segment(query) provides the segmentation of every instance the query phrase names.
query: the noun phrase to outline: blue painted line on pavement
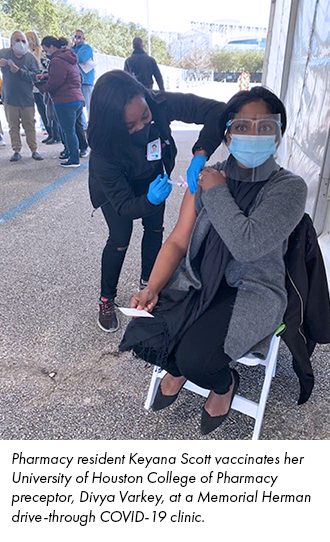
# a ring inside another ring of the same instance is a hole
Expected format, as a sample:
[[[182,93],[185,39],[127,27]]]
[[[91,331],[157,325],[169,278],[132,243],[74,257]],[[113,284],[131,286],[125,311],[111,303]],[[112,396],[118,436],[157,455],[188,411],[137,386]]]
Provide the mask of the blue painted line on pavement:
[[[0,227],[12,219],[16,217],[28,209],[43,198],[56,190],[60,187],[67,182],[71,180],[78,175],[82,171],[87,169],[88,164],[86,163],[76,169],[72,170],[49,185],[48,185],[30,197],[24,200],[19,204],[13,207],[7,211],[0,215]]]

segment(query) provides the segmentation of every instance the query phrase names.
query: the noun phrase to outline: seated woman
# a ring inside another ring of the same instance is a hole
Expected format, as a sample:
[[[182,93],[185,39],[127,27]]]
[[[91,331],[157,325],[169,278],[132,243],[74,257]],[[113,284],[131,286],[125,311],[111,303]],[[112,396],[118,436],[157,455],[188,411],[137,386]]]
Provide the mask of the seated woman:
[[[187,191],[183,200],[178,222],[159,253],[146,289],[137,293],[131,301],[131,306],[153,312],[155,319],[139,318],[131,321],[120,345],[120,351],[133,349],[138,356],[165,369],[167,373],[160,384],[153,405],[154,410],[165,408],[174,402],[187,379],[204,388],[211,390],[202,411],[201,432],[206,434],[214,430],[225,420],[239,384],[238,372],[230,368],[230,362],[250,353],[265,358],[273,334],[281,323],[287,304],[284,257],[289,236],[303,216],[308,188],[303,179],[280,167],[273,158],[286,127],[286,113],[283,103],[267,88],[255,87],[248,91],[241,91],[230,99],[220,119],[220,130],[230,154],[227,160],[202,170],[199,177],[199,187],[194,195]]]

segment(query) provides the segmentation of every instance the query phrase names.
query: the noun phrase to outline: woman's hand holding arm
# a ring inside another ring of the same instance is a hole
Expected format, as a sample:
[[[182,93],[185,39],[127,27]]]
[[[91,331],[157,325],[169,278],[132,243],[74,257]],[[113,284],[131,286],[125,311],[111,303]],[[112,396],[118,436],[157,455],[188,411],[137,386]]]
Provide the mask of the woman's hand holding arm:
[[[218,185],[226,183],[226,175],[224,171],[219,171],[211,167],[206,167],[200,172],[198,179],[198,183],[204,191],[205,191]]]

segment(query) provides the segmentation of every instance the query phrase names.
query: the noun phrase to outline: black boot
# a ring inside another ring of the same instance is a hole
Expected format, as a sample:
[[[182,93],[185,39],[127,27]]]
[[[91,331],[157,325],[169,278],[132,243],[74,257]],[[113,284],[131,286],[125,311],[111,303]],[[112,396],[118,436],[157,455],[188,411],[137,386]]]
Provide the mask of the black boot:
[[[56,124],[53,120],[51,123],[50,131],[51,133],[51,138],[45,141],[46,144],[49,145],[61,142],[61,139],[57,129]]]
[[[46,144],[50,141],[52,140],[51,130],[48,127],[47,132],[48,132],[48,136],[44,139],[43,138],[42,143]]]
[[[52,131],[53,139],[57,141],[62,141],[61,133],[59,124],[57,121],[53,121],[52,124]]]

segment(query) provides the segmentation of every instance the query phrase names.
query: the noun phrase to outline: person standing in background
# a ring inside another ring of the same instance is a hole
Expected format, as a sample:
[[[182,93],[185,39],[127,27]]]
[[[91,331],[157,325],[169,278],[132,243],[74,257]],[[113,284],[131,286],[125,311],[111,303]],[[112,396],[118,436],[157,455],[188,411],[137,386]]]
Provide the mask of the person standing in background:
[[[53,126],[50,123],[48,119],[43,95],[35,85],[33,88],[34,97],[35,101],[38,111],[48,135],[41,143],[51,144],[61,142],[60,134],[58,129],[53,130]],[[29,31],[25,33],[28,41],[29,50],[35,57],[38,63],[40,71],[43,69],[42,62],[43,53],[38,36],[34,31]]]
[[[41,45],[44,51],[50,58],[49,70],[48,74],[40,74],[37,78],[38,80],[37,85],[41,92],[48,92],[53,100],[56,112],[62,131],[65,143],[65,147],[67,154],[59,164],[63,167],[67,167],[71,168],[80,166],[79,155],[79,143],[76,131],[76,122],[80,115],[84,104],[84,98],[81,89],[81,80],[79,70],[77,64],[77,57],[67,45],[67,40],[63,38],[58,39],[53,36],[47,36],[43,38]]]
[[[0,121],[0,146],[5,146],[6,144],[4,140],[4,133],[2,128],[1,119]],[[2,91],[2,82],[1,73],[0,76],[0,106],[2,103],[1,99]]]
[[[43,158],[37,151],[37,145],[35,125],[35,105],[33,93],[33,86],[37,75],[40,71],[37,61],[33,54],[28,51],[28,42],[24,33],[20,31],[16,31],[11,35],[10,42],[10,48],[5,48],[0,50],[0,65],[3,76],[3,91],[2,100],[4,104],[6,116],[9,126],[9,130],[11,142],[14,153],[10,159],[11,162],[17,162],[22,158],[20,153],[22,146],[20,135],[20,124],[21,122],[26,134],[26,141],[32,153],[32,158],[36,160],[43,160]]]
[[[82,90],[84,97],[85,101],[85,105],[88,117],[89,118],[91,96],[93,89],[95,77],[95,71],[94,67],[95,65],[93,57],[93,50],[91,46],[85,43],[85,38],[83,30],[76,30],[73,42],[74,44],[71,50],[77,55],[79,68],[82,76]]]
[[[163,78],[155,59],[148,55],[144,50],[144,45],[142,39],[136,36],[133,40],[133,52],[131,56],[125,60],[124,67],[125,71],[135,76],[139,82],[143,84],[146,88],[151,89],[153,88],[153,78],[154,76],[160,90],[165,90],[164,85]]]
[[[242,71],[238,79],[238,85],[239,91],[245,90],[249,90],[250,88],[250,73],[247,71]]]

